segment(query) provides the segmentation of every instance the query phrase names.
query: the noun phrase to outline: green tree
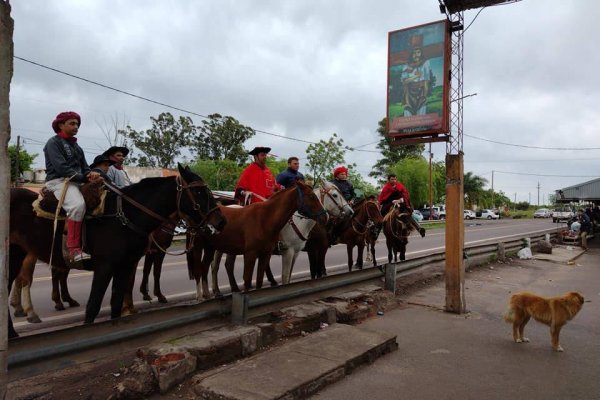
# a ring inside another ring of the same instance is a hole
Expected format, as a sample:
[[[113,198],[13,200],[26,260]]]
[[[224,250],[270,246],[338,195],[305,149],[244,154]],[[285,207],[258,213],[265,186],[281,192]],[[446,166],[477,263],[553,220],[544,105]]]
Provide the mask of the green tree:
[[[19,159],[19,172],[30,170],[33,161],[37,156],[37,154],[29,154],[25,149],[21,148],[18,153]],[[11,145],[7,147],[10,160],[11,176],[11,180],[12,182],[16,181],[17,177],[17,173],[16,169],[17,165],[17,150],[16,145]]]
[[[400,182],[404,184],[409,192],[412,205],[416,208],[423,204],[428,203],[429,195],[429,164],[424,158],[405,158],[394,165],[390,168],[391,172],[395,174]]]
[[[234,160],[198,160],[189,166],[191,169],[202,177],[210,188],[214,190],[233,191],[244,167],[238,165]]]
[[[267,166],[271,171],[275,177],[280,173],[287,169],[288,165],[287,160],[275,158],[276,157],[268,157],[266,162]]]
[[[197,127],[196,133],[192,141],[192,150],[196,155],[198,159],[223,160],[228,159],[236,162],[241,165],[247,162],[248,156],[246,149],[243,146],[244,142],[255,135],[254,129],[241,124],[234,118],[230,116],[223,116],[216,113],[208,116],[208,119],[203,120],[201,125]]]
[[[327,141],[321,140],[315,144],[310,144],[307,148],[306,152],[307,156],[307,162],[306,166],[314,180],[313,185],[318,186],[322,181],[330,178],[334,167],[341,164],[345,164],[345,149],[343,139],[338,137],[335,132]],[[354,164],[347,166],[350,167],[354,166]]]
[[[175,163],[175,159],[181,154],[181,148],[189,145],[190,141],[195,134],[196,129],[190,117],[181,116],[176,120],[172,114],[168,113],[161,113],[157,118],[151,117],[152,124],[152,128],[145,131],[137,131],[133,129],[128,125],[125,130],[119,130],[120,134],[131,141],[136,148],[140,150],[143,154],[138,157],[130,157],[132,163],[136,163],[140,166],[150,167],[173,168]]]
[[[392,144],[392,138],[387,135],[386,128],[387,118],[383,118],[378,124],[377,132],[382,137],[376,147],[381,151],[382,158],[377,161],[369,174],[370,177],[376,178],[381,182],[385,181],[389,172],[392,167],[405,158],[421,158],[424,148],[424,144],[406,145],[402,145]]]
[[[472,206],[479,203],[479,198],[483,195],[484,191],[484,186],[489,182],[485,178],[475,175],[471,172],[464,173],[464,190],[465,200],[468,208],[472,208]]]

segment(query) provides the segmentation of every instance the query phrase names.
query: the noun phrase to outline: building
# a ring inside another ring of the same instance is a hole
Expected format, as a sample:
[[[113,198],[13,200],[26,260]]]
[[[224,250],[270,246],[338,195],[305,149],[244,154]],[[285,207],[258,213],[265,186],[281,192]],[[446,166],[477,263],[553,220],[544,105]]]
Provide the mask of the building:
[[[600,178],[556,190],[556,203],[589,203],[600,204]]]

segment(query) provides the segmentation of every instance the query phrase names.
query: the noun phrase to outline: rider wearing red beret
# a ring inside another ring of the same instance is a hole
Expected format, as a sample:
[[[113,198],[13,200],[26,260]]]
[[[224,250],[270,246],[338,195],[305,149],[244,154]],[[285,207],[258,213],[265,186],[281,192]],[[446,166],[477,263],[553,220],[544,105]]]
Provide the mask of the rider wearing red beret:
[[[352,204],[352,203],[356,196],[352,183],[348,179],[348,169],[344,166],[340,166],[335,168],[333,172],[333,176],[334,178],[332,182],[339,189],[346,200],[347,201]]]

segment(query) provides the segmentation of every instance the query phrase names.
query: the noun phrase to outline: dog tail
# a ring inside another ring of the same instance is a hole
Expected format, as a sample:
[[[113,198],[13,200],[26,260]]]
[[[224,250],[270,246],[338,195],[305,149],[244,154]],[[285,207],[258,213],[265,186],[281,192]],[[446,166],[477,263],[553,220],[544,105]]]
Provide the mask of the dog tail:
[[[508,323],[510,323],[514,322],[514,311],[512,307],[509,307],[506,312],[503,316],[504,321]]]

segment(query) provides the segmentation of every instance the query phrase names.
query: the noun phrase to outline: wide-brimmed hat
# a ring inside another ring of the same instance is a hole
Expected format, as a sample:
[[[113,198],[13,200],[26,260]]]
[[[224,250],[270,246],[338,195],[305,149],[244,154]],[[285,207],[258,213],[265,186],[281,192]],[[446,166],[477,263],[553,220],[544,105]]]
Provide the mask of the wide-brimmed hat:
[[[91,169],[95,168],[100,164],[104,162],[109,162],[109,165],[111,165],[115,164],[115,161],[111,160],[106,154],[102,154],[97,156],[94,158],[94,161],[90,166]]]
[[[125,157],[128,155],[129,151],[129,149],[125,147],[119,146],[113,146],[111,147],[103,153],[104,155],[108,156],[112,155],[117,152],[122,152]]]
[[[59,129],[59,124],[67,121],[70,119],[76,119],[78,122],[80,126],[81,124],[81,119],[80,115],[75,112],[69,111],[67,112],[62,112],[57,115],[52,123],[52,127],[55,133],[57,133],[61,131],[60,127]]]
[[[256,147],[247,154],[252,155],[258,155],[259,153],[263,153],[268,154],[271,150],[271,148],[269,147],[263,147],[260,146]]]

